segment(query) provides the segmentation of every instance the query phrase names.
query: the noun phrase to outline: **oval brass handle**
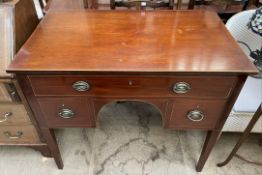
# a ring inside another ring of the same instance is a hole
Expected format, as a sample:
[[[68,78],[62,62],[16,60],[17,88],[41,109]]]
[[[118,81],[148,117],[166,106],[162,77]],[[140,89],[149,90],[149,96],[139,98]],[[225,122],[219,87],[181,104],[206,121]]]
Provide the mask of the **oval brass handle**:
[[[5,112],[3,116],[3,118],[4,119],[0,120],[0,123],[6,122],[9,117],[13,115],[12,112]]]
[[[5,131],[4,134],[4,135],[10,139],[20,139],[22,137],[23,133],[22,131],[17,131],[15,135],[12,135],[9,131]]]
[[[188,119],[190,119],[190,120],[195,122],[196,120],[196,122],[201,121],[203,120],[204,116],[203,112],[202,112],[198,110],[192,110],[194,111],[190,111],[187,115]]]
[[[75,82],[72,86],[76,91],[81,91],[79,92],[88,91],[90,88],[90,86],[87,82],[83,81],[79,81]]]
[[[67,119],[74,117],[74,112],[70,109],[63,109],[58,113],[60,117]]]
[[[173,87],[173,92],[180,94],[183,94],[188,92],[191,88],[189,84],[185,82],[180,82],[176,83]]]

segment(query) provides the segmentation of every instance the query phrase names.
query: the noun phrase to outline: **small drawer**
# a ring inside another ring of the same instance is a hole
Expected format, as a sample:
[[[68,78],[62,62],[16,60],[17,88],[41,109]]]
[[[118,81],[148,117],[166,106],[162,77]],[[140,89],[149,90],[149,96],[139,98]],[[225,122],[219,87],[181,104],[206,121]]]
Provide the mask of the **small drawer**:
[[[68,127],[94,127],[95,125],[93,107],[92,109],[91,103],[87,98],[83,97],[71,97],[53,98],[41,97],[43,98],[38,98],[38,102],[40,106],[47,125],[51,128]]]
[[[3,143],[39,143],[40,141],[37,133],[33,125],[19,125],[17,126],[1,126],[0,129],[0,142]]]
[[[11,79],[10,81],[6,80],[7,81],[0,82],[0,102],[12,102],[10,101],[17,102],[21,102],[21,100],[18,94],[15,86],[14,83],[11,82]]]
[[[221,116],[223,116],[223,113],[226,107],[226,102],[223,100],[178,100],[174,100],[172,104],[172,111],[171,116],[169,120],[169,128],[178,128],[184,129],[182,128],[193,129],[214,129],[217,123]]]
[[[6,125],[29,124],[31,123],[29,117],[25,108],[22,104],[10,103],[6,103],[2,102],[1,104],[0,102],[0,126]]]
[[[210,76],[146,76],[142,77],[130,76],[51,76],[47,77],[39,76],[30,76],[29,78],[34,92],[36,96],[46,96],[55,95],[57,96],[82,95],[100,97],[183,97],[220,98],[226,98],[229,96],[231,89],[236,81],[236,77]]]
[[[8,102],[12,101],[12,97],[11,99],[10,95],[8,91],[5,83],[1,83],[0,81],[0,102],[6,102],[10,101]]]

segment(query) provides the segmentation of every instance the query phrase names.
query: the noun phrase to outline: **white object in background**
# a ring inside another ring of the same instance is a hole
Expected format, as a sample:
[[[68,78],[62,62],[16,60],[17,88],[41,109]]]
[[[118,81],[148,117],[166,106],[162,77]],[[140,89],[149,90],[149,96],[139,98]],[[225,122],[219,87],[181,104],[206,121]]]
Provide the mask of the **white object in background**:
[[[254,77],[248,77],[248,78],[233,108],[234,111],[239,112],[255,112],[257,108],[261,103],[262,99],[262,79],[252,78]]]
[[[232,132],[243,132],[253,115],[262,100],[262,79],[252,78],[254,77],[248,77],[246,82],[227,120],[223,128],[223,131]],[[239,41],[242,41],[248,44],[252,51],[261,47],[262,38],[255,34],[249,29],[248,30],[247,25],[252,15],[254,14],[255,10],[248,10],[239,13],[231,17],[226,24],[227,28],[235,39]],[[262,117],[257,122],[252,131],[256,133],[262,133]],[[243,44],[238,44],[243,50],[249,59],[253,59],[249,56],[250,52],[249,49]]]
[[[262,37],[260,37],[249,29],[248,29],[247,25],[252,15],[254,14],[255,10],[248,10],[239,13],[230,18],[226,24],[227,29],[228,29],[234,38],[238,41],[240,41],[248,44],[252,51],[257,49],[261,47],[262,41]],[[235,112],[255,112],[262,100],[262,79],[254,78],[249,76],[235,104],[233,108]],[[253,58],[249,57],[250,52],[248,48],[244,44],[240,43],[239,44],[240,46],[248,57],[252,60],[252,59]]]
[[[36,10],[38,18],[39,19],[43,18],[44,15],[40,5],[39,0],[33,0],[35,5]],[[44,0],[43,2],[45,2]]]

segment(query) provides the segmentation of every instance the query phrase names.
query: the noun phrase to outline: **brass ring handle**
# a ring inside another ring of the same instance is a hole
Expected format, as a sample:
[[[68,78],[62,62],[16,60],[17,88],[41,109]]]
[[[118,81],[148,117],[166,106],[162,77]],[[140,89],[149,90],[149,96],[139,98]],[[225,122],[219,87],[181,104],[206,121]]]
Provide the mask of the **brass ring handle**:
[[[9,131],[5,131],[4,134],[4,135],[10,139],[20,139],[22,137],[23,133],[22,131],[17,131],[15,135],[12,135]]]
[[[79,92],[88,91],[90,88],[90,86],[87,82],[83,81],[79,81],[75,82],[72,86],[76,91],[81,91]]]
[[[191,88],[189,84],[185,82],[180,82],[176,83],[173,87],[173,92],[177,93],[178,94],[184,94],[188,92]]]
[[[0,120],[0,123],[6,122],[9,117],[13,115],[12,112],[5,112],[3,116],[3,120]]]
[[[198,122],[203,120],[204,119],[204,115],[203,112],[202,112],[198,110],[192,110],[194,111],[190,111],[187,115],[188,119],[192,120],[190,121]]]
[[[74,117],[75,113],[70,109],[62,109],[59,113],[58,112],[59,116],[65,119],[69,119]]]

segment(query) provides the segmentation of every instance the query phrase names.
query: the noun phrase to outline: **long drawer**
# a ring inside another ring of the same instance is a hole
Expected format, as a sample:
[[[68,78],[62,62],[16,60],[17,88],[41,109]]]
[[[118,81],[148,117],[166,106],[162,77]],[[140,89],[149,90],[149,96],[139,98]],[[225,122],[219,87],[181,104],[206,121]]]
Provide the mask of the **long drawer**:
[[[20,124],[24,125],[25,124],[29,124],[31,123],[27,113],[26,109],[25,109],[23,104],[9,103],[2,102],[1,104],[0,102],[0,126],[12,125],[16,125]]]
[[[212,76],[156,76],[145,76],[143,77],[129,76],[61,76],[31,76],[29,77],[35,96],[67,96],[74,95],[79,96],[83,95],[87,96],[104,97],[118,97],[122,96],[129,97],[183,97],[219,98],[227,98],[236,80],[236,77]]]
[[[40,143],[39,138],[35,129],[33,125],[15,125],[13,126],[1,126],[0,129],[0,143],[20,143]]]
[[[205,100],[187,99],[185,100],[177,99],[173,101],[172,106],[172,111],[169,120],[169,128],[173,128],[202,129],[213,129],[217,126],[216,125],[222,116],[223,118],[223,114],[226,107],[226,101],[224,100]]]

